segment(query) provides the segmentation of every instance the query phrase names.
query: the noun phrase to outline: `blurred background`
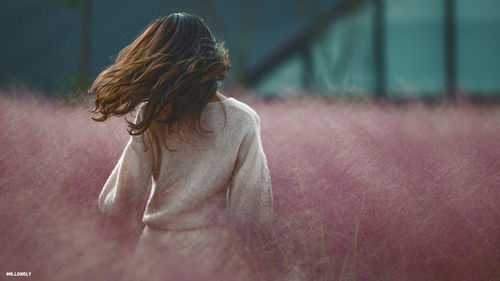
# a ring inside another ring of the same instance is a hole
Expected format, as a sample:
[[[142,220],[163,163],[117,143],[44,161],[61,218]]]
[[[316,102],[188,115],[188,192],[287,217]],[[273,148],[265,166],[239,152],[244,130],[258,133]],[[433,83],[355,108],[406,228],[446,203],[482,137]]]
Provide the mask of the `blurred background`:
[[[500,0],[277,0],[269,1],[198,0],[184,1],[162,0],[142,1],[120,0],[9,0],[1,2],[0,14],[3,39],[0,54],[0,87],[23,85],[50,95],[66,95],[82,85],[87,86],[106,66],[111,64],[115,55],[138,35],[154,19],[176,12],[184,11],[198,15],[205,19],[218,39],[225,42],[229,49],[232,69],[223,87],[242,86],[261,97],[290,96],[308,94],[351,97],[387,97],[393,99],[431,99],[461,95],[477,99],[498,100],[500,89]]]
[[[189,0],[178,1],[84,0],[1,0],[0,11],[0,183],[0,272],[33,271],[32,280],[68,281],[107,280],[166,280],[232,280],[397,281],[446,280],[469,281],[500,280],[500,78],[500,0]],[[102,123],[93,122],[88,111],[93,97],[71,104],[74,94],[86,89],[98,73],[113,62],[115,55],[156,19],[181,10],[201,16],[229,50],[232,68],[222,86],[229,96],[242,97],[261,116],[261,136],[272,180],[275,227],[269,242],[253,241],[257,254],[247,254],[248,247],[238,247],[248,258],[248,263],[232,267],[230,272],[196,273],[202,266],[173,261],[163,269],[150,268],[157,260],[139,266],[129,266],[138,233],[108,222],[97,207],[97,198],[129,139],[126,121],[115,117]]]

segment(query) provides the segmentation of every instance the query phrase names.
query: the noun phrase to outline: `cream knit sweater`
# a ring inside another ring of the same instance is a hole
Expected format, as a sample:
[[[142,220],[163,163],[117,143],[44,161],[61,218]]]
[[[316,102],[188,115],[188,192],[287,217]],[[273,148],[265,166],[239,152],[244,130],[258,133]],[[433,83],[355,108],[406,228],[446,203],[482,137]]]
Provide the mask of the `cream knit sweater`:
[[[98,204],[101,211],[110,215],[119,214],[127,216],[136,221],[140,220],[149,227],[166,230],[184,230],[202,228],[225,224],[230,220],[235,219],[239,222],[258,224],[262,227],[269,227],[272,221],[273,211],[273,199],[269,172],[260,137],[260,118],[251,107],[233,98],[229,98],[222,101],[208,103],[202,114],[201,123],[204,128],[215,132],[205,137],[190,137],[180,136],[168,140],[169,147],[177,150],[171,152],[162,147],[162,161],[157,175],[152,176],[152,155],[151,149],[144,151],[144,145],[138,136],[131,136],[122,154],[100,193]],[[142,104],[139,108],[135,122],[142,116]],[[224,113],[223,106],[226,113],[226,123]]]

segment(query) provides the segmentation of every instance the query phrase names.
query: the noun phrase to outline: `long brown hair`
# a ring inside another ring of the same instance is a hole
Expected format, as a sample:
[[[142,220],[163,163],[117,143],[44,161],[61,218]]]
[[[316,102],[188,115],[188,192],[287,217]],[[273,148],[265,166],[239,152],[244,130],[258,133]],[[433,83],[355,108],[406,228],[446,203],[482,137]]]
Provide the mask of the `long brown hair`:
[[[205,106],[217,91],[219,81],[225,79],[230,67],[228,53],[224,46],[224,42],[218,42],[202,19],[187,13],[175,13],[159,19],[148,26],[134,41],[119,52],[114,63],[99,74],[89,91],[95,93],[95,106],[90,112],[103,114],[98,118],[91,117],[94,121],[102,122],[113,116],[123,116],[136,109],[139,104],[145,103],[140,121],[135,124],[125,119],[128,124],[128,133],[133,136],[141,135],[147,151],[148,144],[152,144],[155,171],[160,162],[160,139],[168,150],[172,150],[167,146],[166,139],[186,128],[191,132],[202,134],[209,132],[201,126],[201,115]]]

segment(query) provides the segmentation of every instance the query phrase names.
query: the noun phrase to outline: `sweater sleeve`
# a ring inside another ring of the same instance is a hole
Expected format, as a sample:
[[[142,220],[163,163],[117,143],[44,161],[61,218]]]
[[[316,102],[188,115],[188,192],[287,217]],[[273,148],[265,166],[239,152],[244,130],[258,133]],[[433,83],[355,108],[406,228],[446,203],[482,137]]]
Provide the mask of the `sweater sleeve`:
[[[143,142],[141,140],[140,136],[130,136],[129,140],[117,163],[106,182],[99,196],[98,205],[101,212],[114,216],[118,215],[128,217],[135,221],[139,220],[143,212],[142,208],[146,198],[151,183],[152,173],[152,159],[151,150],[145,151]],[[134,122],[136,123],[140,118],[141,110],[139,110]]]
[[[228,213],[231,220],[235,219],[238,225],[242,223],[253,228],[262,229],[268,229],[272,226],[273,212],[273,197],[270,177],[266,159],[263,149],[260,136],[260,118],[256,115],[255,123],[243,138],[232,175],[227,197],[228,201]]]

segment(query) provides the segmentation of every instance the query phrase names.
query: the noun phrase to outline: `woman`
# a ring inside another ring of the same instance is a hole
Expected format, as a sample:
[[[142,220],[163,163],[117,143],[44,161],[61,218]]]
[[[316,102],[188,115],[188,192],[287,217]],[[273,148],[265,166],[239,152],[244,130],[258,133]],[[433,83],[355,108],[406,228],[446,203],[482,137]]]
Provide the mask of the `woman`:
[[[222,44],[217,42],[202,18],[185,13],[176,13],[154,21],[129,45],[119,52],[115,62],[97,77],[90,90],[95,92],[95,108],[90,112],[102,114],[100,118],[91,118],[99,123],[113,116],[122,116],[138,109],[134,122],[128,121],[130,138],[119,160],[105,184],[99,197],[98,204],[101,211],[112,216],[125,217],[134,224],[145,224],[139,243],[138,251],[143,253],[154,248],[162,257],[183,255],[187,257],[206,251],[213,259],[216,248],[220,250],[217,255],[224,255],[228,225],[253,234],[270,230],[273,212],[273,200],[269,172],[260,137],[260,118],[252,108],[234,98],[227,98],[218,91],[218,81],[224,80],[230,68],[227,51]]]

